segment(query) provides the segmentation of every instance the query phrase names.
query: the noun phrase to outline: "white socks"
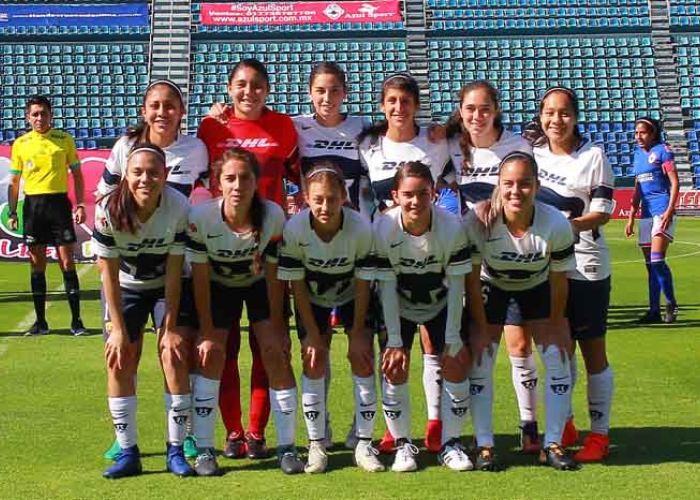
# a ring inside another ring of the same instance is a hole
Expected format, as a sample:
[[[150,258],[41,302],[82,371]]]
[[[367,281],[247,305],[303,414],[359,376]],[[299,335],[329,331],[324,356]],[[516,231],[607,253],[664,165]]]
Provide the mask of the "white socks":
[[[325,439],[325,424],[326,420],[325,401],[325,377],[314,379],[310,379],[306,375],[302,375],[302,396],[303,414],[307,429],[309,440],[314,441]]]
[[[588,376],[588,404],[591,423],[591,431],[600,434],[607,435],[609,428],[609,422],[613,393],[614,377],[612,368],[609,365],[605,370],[600,373]]]
[[[425,396],[427,409],[427,416],[429,420],[440,420],[441,396],[441,371],[439,356],[431,354],[423,354],[423,375],[422,379]]]
[[[387,426],[395,440],[410,438],[410,425],[411,425],[409,384],[405,383],[398,385],[394,385],[383,379],[383,409]]]
[[[469,392],[470,388],[469,379],[463,381],[458,383],[448,381],[443,379],[443,391],[441,398],[442,431],[441,442],[443,445],[453,438],[459,438],[464,428],[467,419],[469,406]]]
[[[545,351],[542,346],[538,344],[537,348],[541,356],[546,369],[544,393],[545,411],[546,422],[544,446],[549,446],[554,443],[560,444],[563,431],[571,405],[571,373],[569,359],[569,355],[565,354],[563,362],[562,355],[558,347],[554,345],[548,345]]]
[[[193,431],[197,441],[197,447],[201,449],[214,447],[214,434],[219,398],[219,393],[220,381],[207,378],[201,375],[196,375],[194,378],[192,399],[193,411]]]
[[[124,397],[108,397],[108,403],[114,427],[116,438],[122,450],[133,447],[137,444],[136,414],[137,406],[137,399],[135,395]]]
[[[188,433],[188,429],[192,412],[192,398],[191,394],[177,395],[172,395],[166,392],[164,395],[167,417],[168,441],[171,445],[182,446]]]
[[[578,376],[578,370],[577,357],[575,352],[570,358],[571,385],[571,393],[573,396],[574,389],[577,382]],[[571,404],[568,411],[567,419],[571,419],[574,415],[573,410],[573,400],[571,397]]]
[[[282,389],[278,390],[270,388],[269,390],[271,406],[273,413],[276,431],[278,447],[295,445],[296,418],[297,408],[297,395],[296,386],[288,389]]]
[[[498,348],[498,343],[491,343],[493,354],[489,354],[488,349],[484,350],[481,359],[481,365],[477,364],[478,354],[474,354],[473,366],[469,376],[470,388],[470,407],[472,414],[474,436],[478,447],[494,447],[493,424],[493,371]]]
[[[356,436],[361,439],[372,439],[375,419],[377,408],[377,398],[374,374],[368,377],[360,377],[353,374],[355,407],[355,418]]]
[[[538,379],[536,363],[532,353],[526,357],[510,356],[512,380],[518,403],[521,422],[533,422],[538,419],[536,414],[538,393],[537,389]]]

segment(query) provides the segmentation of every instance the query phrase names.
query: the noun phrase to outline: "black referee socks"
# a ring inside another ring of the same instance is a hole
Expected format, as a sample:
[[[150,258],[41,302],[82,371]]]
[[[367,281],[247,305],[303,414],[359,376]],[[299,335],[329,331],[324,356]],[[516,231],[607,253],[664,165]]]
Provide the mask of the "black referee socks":
[[[71,311],[73,324],[80,319],[80,294],[79,283],[77,273],[75,270],[72,270],[63,272],[65,290]],[[44,280],[44,291],[46,287]]]
[[[41,272],[32,272],[30,281],[36,317],[38,323],[42,324],[46,323],[45,313],[46,291],[47,291],[45,273]]]

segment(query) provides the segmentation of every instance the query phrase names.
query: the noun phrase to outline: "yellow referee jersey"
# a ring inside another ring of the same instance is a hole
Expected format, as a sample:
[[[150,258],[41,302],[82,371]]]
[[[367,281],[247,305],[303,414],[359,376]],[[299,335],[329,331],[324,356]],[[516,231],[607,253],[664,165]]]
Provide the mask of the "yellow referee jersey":
[[[51,129],[43,134],[33,131],[27,133],[16,139],[12,147],[11,158],[11,174],[21,174],[24,179],[24,191],[26,195],[64,193],[68,191],[68,168],[74,170],[80,167],[80,161],[78,157],[74,140],[71,135],[61,130]]]

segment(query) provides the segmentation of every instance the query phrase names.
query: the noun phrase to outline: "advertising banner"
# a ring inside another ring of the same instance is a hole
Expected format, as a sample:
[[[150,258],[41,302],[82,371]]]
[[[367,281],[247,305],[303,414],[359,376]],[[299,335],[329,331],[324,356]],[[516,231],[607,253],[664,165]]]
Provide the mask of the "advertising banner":
[[[95,193],[98,181],[102,174],[105,163],[110,154],[110,150],[77,150],[82,163],[81,168],[84,180],[84,200],[86,208],[86,222],[75,227],[78,243],[75,250],[77,260],[89,260],[93,258],[93,254],[90,248],[90,240],[94,218]],[[8,224],[9,207],[7,202],[8,188],[10,181],[10,160],[11,148],[6,145],[0,145],[0,260],[29,260],[28,250],[22,239],[22,223],[20,215],[20,226],[17,231],[11,231]],[[75,198],[73,192],[73,180],[69,175],[69,196],[75,205]],[[47,255],[51,260],[56,260],[56,250],[52,247],[47,247]],[[21,189],[18,207],[18,214],[21,214],[23,195]]]
[[[34,3],[30,5],[0,5],[0,28],[13,27],[52,26],[78,26],[82,25],[99,26],[149,26],[149,12],[147,3],[97,4],[86,4],[70,5]]]
[[[700,190],[681,190],[678,199],[676,206],[676,214],[680,215],[695,216],[700,216]],[[614,191],[614,199],[616,203],[615,209],[612,218],[621,219],[626,219],[629,215],[631,208],[632,199],[634,191],[633,188],[616,188]]]
[[[385,0],[381,1],[299,2],[276,2],[206,3],[201,4],[200,18],[203,25],[254,25],[258,24],[279,25],[352,22],[357,23],[398,22],[402,21],[400,8],[398,0]]]

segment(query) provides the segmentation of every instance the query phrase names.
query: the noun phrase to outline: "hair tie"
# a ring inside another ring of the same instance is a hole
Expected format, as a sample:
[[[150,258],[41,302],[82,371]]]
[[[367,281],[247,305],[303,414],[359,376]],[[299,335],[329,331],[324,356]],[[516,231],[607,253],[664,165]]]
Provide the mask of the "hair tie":
[[[150,146],[137,146],[129,152],[127,160],[130,160],[136,153],[143,152],[149,152],[153,153],[157,156],[164,162],[166,161],[165,155],[162,150],[156,149]]]
[[[184,98],[181,90],[179,86],[173,81],[168,79],[163,78],[159,79],[150,82],[146,89],[145,93],[148,93],[149,90],[155,86],[160,84],[164,84],[172,88],[178,95],[181,101],[184,102]]]

